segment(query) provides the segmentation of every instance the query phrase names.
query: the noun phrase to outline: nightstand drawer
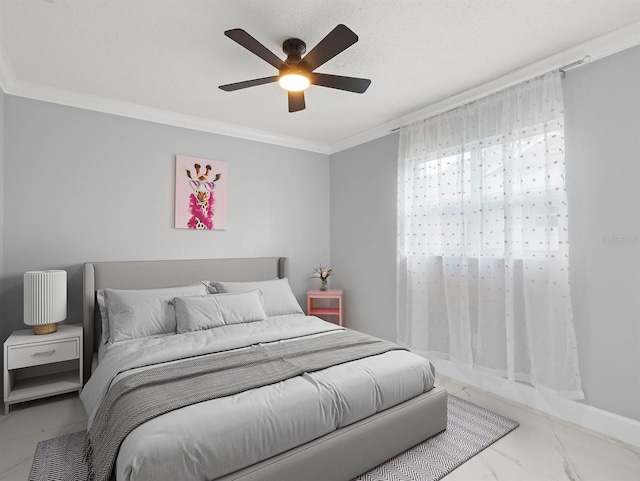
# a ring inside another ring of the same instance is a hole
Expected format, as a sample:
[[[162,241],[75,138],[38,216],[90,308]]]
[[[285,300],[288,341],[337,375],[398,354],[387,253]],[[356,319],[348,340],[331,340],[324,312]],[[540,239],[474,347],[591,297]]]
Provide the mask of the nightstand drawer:
[[[79,358],[79,339],[69,339],[49,342],[40,342],[36,344],[16,346],[10,346],[8,349],[8,369],[15,369],[70,360]]]

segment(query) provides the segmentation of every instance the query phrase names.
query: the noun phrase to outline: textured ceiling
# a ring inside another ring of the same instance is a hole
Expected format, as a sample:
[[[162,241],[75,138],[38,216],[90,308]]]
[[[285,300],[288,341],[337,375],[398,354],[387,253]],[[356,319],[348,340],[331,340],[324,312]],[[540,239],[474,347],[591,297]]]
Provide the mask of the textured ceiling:
[[[383,125],[582,43],[640,20],[640,0],[322,0],[243,0],[0,0],[0,80],[6,93],[46,99],[117,113],[145,109],[143,117],[175,124],[177,117],[212,131],[251,132],[277,140],[296,139],[318,151],[373,128]],[[319,72],[369,78],[373,81],[368,91],[361,95],[313,86],[306,93],[307,109],[288,114],[286,94],[276,83],[229,93],[219,89],[218,85],[277,74],[277,70],[224,36],[225,29],[242,28],[284,59],[280,44],[288,37],[302,38],[310,49],[338,24],[343,22],[360,37],[356,44],[319,68]]]

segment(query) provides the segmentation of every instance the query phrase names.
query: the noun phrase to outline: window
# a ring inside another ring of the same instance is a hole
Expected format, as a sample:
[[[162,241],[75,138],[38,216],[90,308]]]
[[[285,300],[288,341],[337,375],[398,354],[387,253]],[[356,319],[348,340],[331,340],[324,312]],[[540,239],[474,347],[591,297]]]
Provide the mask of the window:
[[[447,152],[429,152],[425,159],[416,162],[414,196],[405,198],[416,222],[409,241],[412,247],[409,253],[428,256],[465,255],[472,257],[504,257],[506,249],[511,249],[521,258],[525,252],[559,251],[561,241],[559,234],[561,211],[560,206],[565,200],[562,155],[562,136],[558,130],[545,133],[528,136],[504,143],[500,141],[507,136],[467,143],[463,152],[451,154]],[[530,130],[542,130],[542,125]]]
[[[523,380],[570,398],[582,398],[568,283],[568,240],[563,143],[564,122],[560,79],[557,73],[550,73],[462,107],[413,124],[401,129],[398,169],[398,251],[397,322],[398,341],[423,354],[442,356],[513,380]]]

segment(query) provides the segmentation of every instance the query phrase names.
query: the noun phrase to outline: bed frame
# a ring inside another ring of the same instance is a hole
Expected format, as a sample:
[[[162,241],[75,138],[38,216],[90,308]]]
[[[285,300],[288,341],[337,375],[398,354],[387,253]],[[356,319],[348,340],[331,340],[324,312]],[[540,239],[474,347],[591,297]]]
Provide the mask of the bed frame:
[[[447,416],[447,391],[437,386],[430,391],[361,421],[337,430],[308,443],[223,477],[219,481],[296,481],[302,479],[309,481],[350,480],[446,428]],[[101,334],[101,323],[95,295],[96,290],[107,288],[132,289],[182,286],[203,280],[245,281],[284,278],[288,273],[288,259],[283,257],[263,257],[257,258],[105,262],[84,264],[83,276],[84,372],[88,375],[97,361],[97,351]]]

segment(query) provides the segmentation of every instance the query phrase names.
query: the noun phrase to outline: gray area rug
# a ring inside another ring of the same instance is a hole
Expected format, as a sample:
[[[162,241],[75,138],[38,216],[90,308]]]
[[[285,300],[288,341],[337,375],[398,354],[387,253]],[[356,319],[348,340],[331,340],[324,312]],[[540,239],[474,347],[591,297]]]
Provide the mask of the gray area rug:
[[[448,414],[446,430],[394,457],[358,477],[353,481],[437,481],[484,449],[516,428],[519,423],[462,399],[449,394],[447,401]]]
[[[87,481],[87,467],[83,459],[83,454],[86,431],[82,431],[62,436],[40,442],[37,446],[29,477],[29,481]]]
[[[354,481],[437,481],[460,465],[517,427],[518,423],[453,395],[448,395],[448,414],[447,429],[356,478]],[[28,481],[87,481],[87,469],[82,457],[85,435],[85,430],[40,442],[37,447]]]

